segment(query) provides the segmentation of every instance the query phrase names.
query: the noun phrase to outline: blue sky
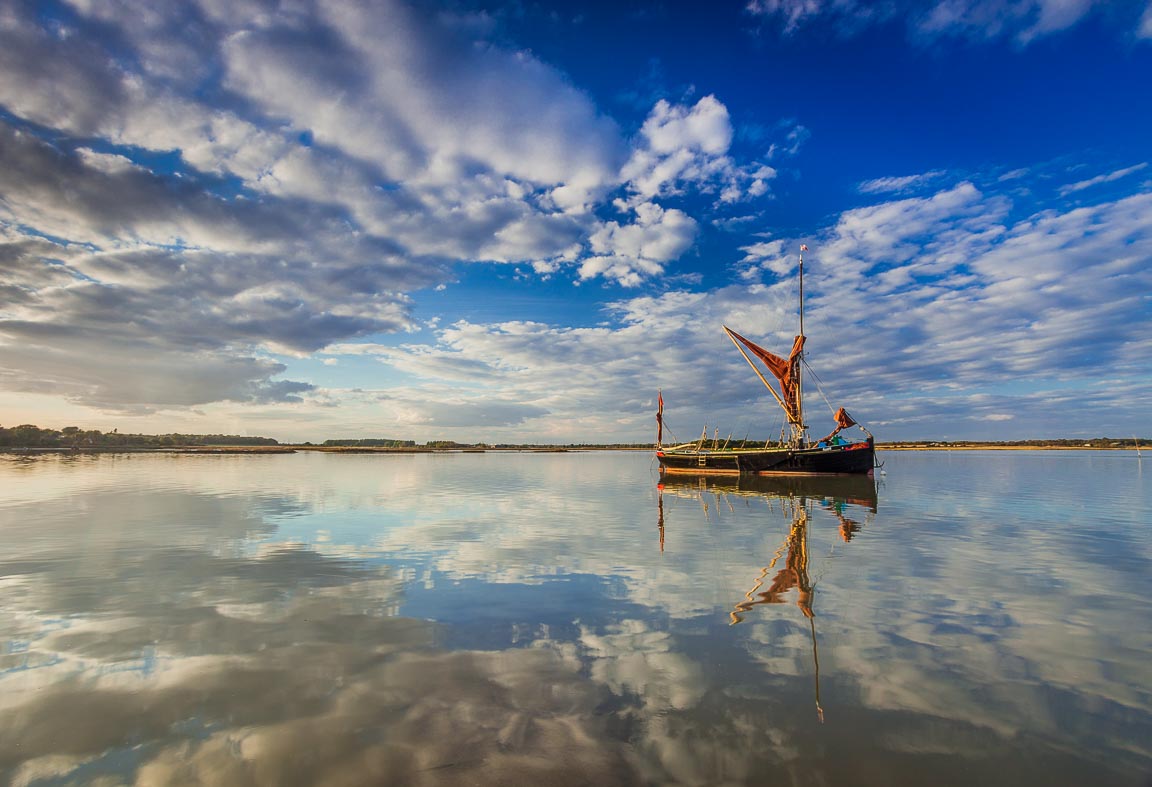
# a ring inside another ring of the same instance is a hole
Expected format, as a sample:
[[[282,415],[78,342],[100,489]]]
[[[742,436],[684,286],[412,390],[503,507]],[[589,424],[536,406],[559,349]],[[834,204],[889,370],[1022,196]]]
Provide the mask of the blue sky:
[[[808,354],[832,407],[844,405],[883,440],[1146,434],[1152,354],[1152,5],[1142,2],[943,0],[886,3],[755,0],[750,3],[455,3],[82,0],[30,3],[0,5],[0,422],[144,431],[251,433],[298,441],[361,436],[494,441],[591,442],[650,439],[656,389],[663,389],[672,434],[778,435],[781,414],[719,328],[723,324],[783,352],[796,329],[795,253],[805,242]],[[831,428],[830,410],[818,394],[808,401],[813,431]]]

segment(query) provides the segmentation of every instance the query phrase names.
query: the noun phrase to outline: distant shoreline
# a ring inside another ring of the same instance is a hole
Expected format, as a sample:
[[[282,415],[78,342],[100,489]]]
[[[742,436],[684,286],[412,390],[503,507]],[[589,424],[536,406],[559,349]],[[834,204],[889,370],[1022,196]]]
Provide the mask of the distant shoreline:
[[[0,453],[195,453],[218,454],[273,454],[298,452],[391,454],[508,452],[557,453],[576,451],[654,451],[656,447],[652,442],[584,443],[459,442],[445,439],[428,440],[421,444],[414,440],[377,437],[329,439],[317,443],[309,442],[293,443],[262,436],[215,434],[202,435],[174,433],[158,435],[113,432],[107,433],[70,426],[61,429],[41,428],[31,423],[7,428],[0,426]],[[1152,439],[1136,437],[1097,436],[1093,437],[1045,437],[999,441],[925,438],[877,443],[876,447],[883,450],[1104,450],[1152,447]],[[779,446],[777,442],[745,439],[732,442],[730,438],[722,444],[733,449],[758,449]],[[718,439],[708,440],[703,434],[698,442],[715,450],[720,444]]]

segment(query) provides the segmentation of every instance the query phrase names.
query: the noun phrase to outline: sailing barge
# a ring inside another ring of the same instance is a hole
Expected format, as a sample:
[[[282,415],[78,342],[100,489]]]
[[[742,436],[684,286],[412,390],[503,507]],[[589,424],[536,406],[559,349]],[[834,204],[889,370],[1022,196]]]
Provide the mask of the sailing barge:
[[[784,411],[786,423],[778,443],[758,448],[718,446],[715,439],[709,448],[703,434],[699,441],[667,447],[663,446],[663,397],[658,395],[656,454],[662,473],[785,475],[855,475],[872,473],[875,460],[874,437],[841,407],[834,415],[836,427],[826,438],[811,441],[804,417],[803,399],[804,333],[803,254],[807,247],[801,246],[799,266],[799,332],[786,359],[759,346],[724,325],[725,332]],[[845,440],[840,431],[858,426],[867,438],[859,440]],[[758,359],[780,387],[778,392],[751,356]]]

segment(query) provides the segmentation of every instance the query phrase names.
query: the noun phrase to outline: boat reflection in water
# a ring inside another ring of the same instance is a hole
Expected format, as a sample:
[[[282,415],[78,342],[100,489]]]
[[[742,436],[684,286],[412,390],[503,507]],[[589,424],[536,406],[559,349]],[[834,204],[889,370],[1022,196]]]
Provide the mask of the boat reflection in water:
[[[661,553],[664,549],[665,521],[663,494],[700,498],[707,512],[702,493],[707,492],[731,506],[731,497],[762,498],[779,505],[779,511],[791,521],[788,534],[754,581],[742,600],[736,603],[729,613],[730,625],[738,625],[759,605],[784,605],[795,590],[795,604],[807,620],[811,639],[816,711],[821,723],[825,715],[820,701],[819,658],[814,605],[816,582],[812,579],[809,537],[813,511],[818,508],[827,511],[839,522],[839,538],[845,543],[849,542],[867,525],[872,523],[878,506],[876,481],[870,476],[791,476],[785,477],[751,476],[732,477],[702,476],[692,478],[665,476],[658,488],[658,523]],[[784,565],[777,569],[782,557]]]

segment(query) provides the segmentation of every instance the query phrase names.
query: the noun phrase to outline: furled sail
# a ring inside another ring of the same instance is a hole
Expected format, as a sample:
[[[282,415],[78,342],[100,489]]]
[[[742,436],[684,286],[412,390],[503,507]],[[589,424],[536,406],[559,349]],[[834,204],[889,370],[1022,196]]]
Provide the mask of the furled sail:
[[[805,336],[801,335],[795,337],[793,346],[787,359],[773,353],[759,346],[725,326],[724,330],[736,341],[745,347],[761,360],[779,382],[781,390],[778,398],[787,416],[789,423],[801,424],[800,383],[801,370],[800,365]]]
[[[664,404],[662,397],[662,391],[658,391],[658,409],[656,415],[656,419],[658,428],[657,445],[662,445],[663,413]]]
[[[847,412],[842,406],[834,413],[834,418],[838,426],[826,437],[820,442],[830,442],[841,430],[853,426],[858,424]]]

